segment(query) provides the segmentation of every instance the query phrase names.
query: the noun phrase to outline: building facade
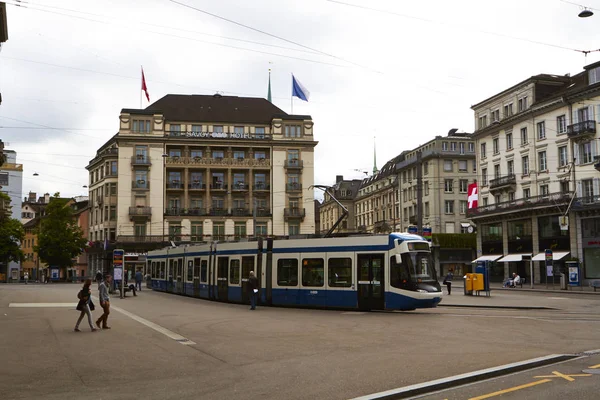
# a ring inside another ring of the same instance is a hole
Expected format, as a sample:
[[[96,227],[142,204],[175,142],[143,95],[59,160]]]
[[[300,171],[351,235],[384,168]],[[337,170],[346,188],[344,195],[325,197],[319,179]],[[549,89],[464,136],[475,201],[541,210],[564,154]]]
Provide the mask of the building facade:
[[[17,153],[12,150],[4,149],[3,152],[5,161],[0,167],[0,190],[8,195],[11,199],[10,208],[11,206],[11,218],[21,220],[21,199],[22,193],[23,165],[17,163]],[[20,270],[21,268],[20,263],[11,261],[6,265],[2,264],[0,267],[0,275],[7,281],[18,281],[22,275]]]
[[[355,223],[356,221],[355,214],[354,199],[357,195],[362,182],[360,179],[348,180],[344,180],[342,175],[336,176],[336,183],[329,190],[342,205],[348,210],[348,214],[335,229],[334,233],[341,233],[356,232],[356,227]],[[337,202],[333,200],[330,194],[326,192],[322,203],[319,207],[320,223],[320,234],[327,233],[343,214],[343,210]]]
[[[180,243],[242,239],[254,236],[293,236],[315,234],[315,216],[312,188],[314,177],[314,151],[313,122],[310,116],[289,115],[264,99],[216,95],[212,96],[196,95],[167,95],[143,110],[125,109],[121,110],[119,132],[97,151],[97,155],[87,166],[90,176],[89,188],[90,214],[91,268],[101,267],[103,261],[110,258],[110,250],[116,246],[141,255],[150,248],[171,242]]]
[[[562,76],[542,74],[531,77],[473,106],[476,128],[475,134],[479,175],[479,199],[477,208],[469,211],[469,217],[478,224],[477,243],[478,255],[493,261],[492,275],[499,280],[513,272],[538,282],[556,278],[563,271],[564,260],[573,259],[581,261],[584,279],[600,278],[600,244],[597,239],[600,225],[600,206],[597,117],[600,113],[600,62],[585,67],[584,71],[573,76]],[[545,248],[554,252],[554,270],[548,275],[543,261]],[[532,278],[529,270],[534,265]]]
[[[43,197],[37,198],[37,194],[34,192],[29,192],[28,196],[24,198],[24,199],[21,205],[21,216],[20,221],[24,224],[34,219],[34,218],[43,216],[46,207],[50,201],[50,197],[49,193],[45,193]]]

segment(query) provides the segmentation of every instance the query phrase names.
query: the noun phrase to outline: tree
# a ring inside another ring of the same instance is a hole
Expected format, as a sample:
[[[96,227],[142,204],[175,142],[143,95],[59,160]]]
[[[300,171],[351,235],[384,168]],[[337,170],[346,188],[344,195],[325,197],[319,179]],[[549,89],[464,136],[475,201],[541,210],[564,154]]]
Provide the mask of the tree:
[[[11,261],[20,262],[23,258],[23,253],[20,247],[20,242],[24,240],[25,233],[22,225],[20,221],[10,217],[10,197],[4,193],[0,192],[0,262],[7,264]]]
[[[70,199],[60,198],[58,192],[51,198],[46,210],[46,215],[41,219],[38,231],[38,244],[33,248],[38,254],[40,260],[52,266],[56,266],[62,269],[73,265],[73,258],[79,255],[86,246],[87,240],[84,238],[82,230],[78,227],[72,213],[72,209],[69,206]]]

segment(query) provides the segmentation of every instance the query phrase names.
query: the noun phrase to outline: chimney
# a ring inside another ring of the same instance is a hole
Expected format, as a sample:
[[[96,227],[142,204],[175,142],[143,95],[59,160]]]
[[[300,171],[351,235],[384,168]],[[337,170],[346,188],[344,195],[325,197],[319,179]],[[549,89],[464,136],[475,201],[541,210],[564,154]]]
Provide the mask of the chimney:
[[[30,190],[29,194],[29,198],[28,201],[31,202],[35,202],[37,197],[37,194],[35,192],[31,192]]]
[[[343,179],[343,175],[336,175],[336,183],[341,183],[339,182],[343,181],[344,177]]]
[[[44,196],[44,203],[47,204],[49,203],[49,199],[50,199],[49,193],[45,193]]]

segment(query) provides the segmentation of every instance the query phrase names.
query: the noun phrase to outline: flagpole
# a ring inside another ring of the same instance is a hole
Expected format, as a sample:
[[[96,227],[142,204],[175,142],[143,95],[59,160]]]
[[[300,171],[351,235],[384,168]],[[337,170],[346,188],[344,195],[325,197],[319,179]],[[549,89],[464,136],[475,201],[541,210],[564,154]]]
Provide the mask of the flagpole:
[[[140,87],[140,107],[138,108],[142,109],[142,91]],[[143,77],[143,66],[141,66],[141,71]],[[142,83],[143,85],[143,82]]]
[[[293,74],[291,74],[292,78],[292,84],[291,101],[291,115],[293,115],[293,95],[294,91]]]

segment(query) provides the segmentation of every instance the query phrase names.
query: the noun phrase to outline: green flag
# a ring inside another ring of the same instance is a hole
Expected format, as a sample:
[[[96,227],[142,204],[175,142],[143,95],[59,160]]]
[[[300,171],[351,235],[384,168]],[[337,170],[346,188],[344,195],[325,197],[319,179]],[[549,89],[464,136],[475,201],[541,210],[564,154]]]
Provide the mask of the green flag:
[[[267,100],[272,103],[271,87],[271,83],[270,79],[271,73],[269,68],[269,76],[268,89],[268,93]]]

